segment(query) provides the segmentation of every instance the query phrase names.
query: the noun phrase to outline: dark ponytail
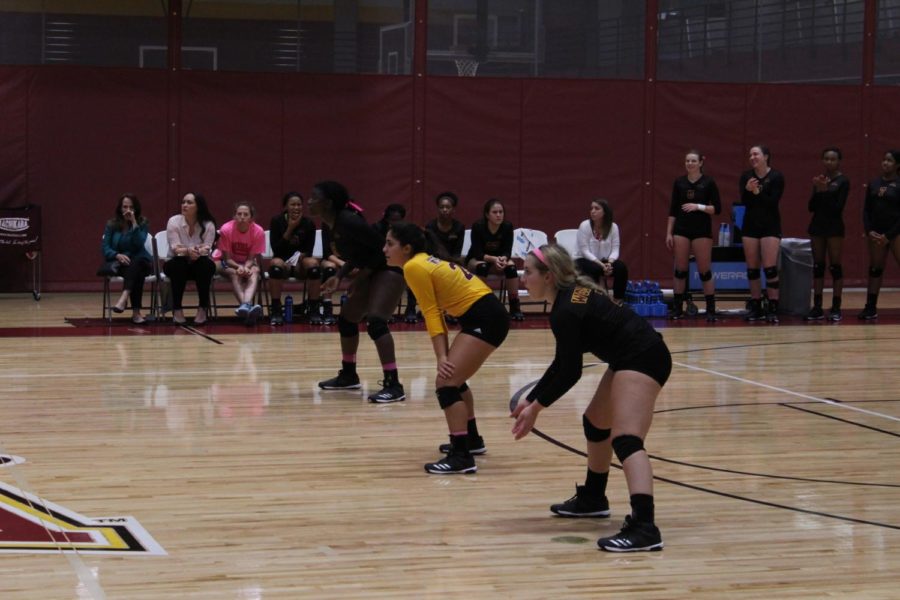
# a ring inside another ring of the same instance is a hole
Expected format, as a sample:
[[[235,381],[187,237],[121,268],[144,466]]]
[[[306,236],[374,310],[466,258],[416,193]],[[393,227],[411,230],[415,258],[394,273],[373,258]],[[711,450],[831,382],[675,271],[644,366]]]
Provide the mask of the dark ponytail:
[[[450,258],[440,242],[433,232],[423,229],[415,224],[401,221],[393,224],[388,228],[390,233],[402,246],[410,245],[413,251],[413,255],[424,252],[446,261],[450,261]]]

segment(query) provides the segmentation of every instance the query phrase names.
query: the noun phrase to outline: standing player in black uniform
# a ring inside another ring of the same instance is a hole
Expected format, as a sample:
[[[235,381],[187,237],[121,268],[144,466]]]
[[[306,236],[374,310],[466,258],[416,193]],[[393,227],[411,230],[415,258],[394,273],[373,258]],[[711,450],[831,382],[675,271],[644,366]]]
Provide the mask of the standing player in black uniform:
[[[502,274],[506,279],[505,284],[509,299],[509,310],[511,318],[517,321],[524,320],[518,296],[518,270],[511,257],[514,234],[514,225],[504,219],[505,212],[503,204],[497,199],[490,199],[485,204],[483,210],[483,219],[473,223],[471,230],[471,245],[466,260],[467,268],[483,279],[491,273]]]
[[[702,283],[706,304],[706,319],[711,322],[716,321],[715,286],[711,269],[711,258],[713,245],[711,215],[720,215],[721,203],[718,189],[714,180],[703,173],[704,158],[698,150],[689,150],[685,157],[686,175],[680,177],[674,182],[667,226],[666,244],[670,251],[674,251],[674,302],[671,319],[680,319],[684,317],[683,303],[688,286],[689,260],[691,253],[695,255],[699,277]]]
[[[516,421],[512,431],[518,440],[531,431],[540,412],[567,392],[581,378],[583,354],[589,352],[610,364],[582,418],[587,445],[588,465],[585,486],[576,486],[576,495],[565,502],[551,506],[551,512],[568,517],[609,517],[606,489],[612,453],[616,454],[623,467],[630,495],[632,510],[619,534],[598,540],[600,549],[616,552],[658,550],[664,547],[659,530],[654,523],[653,478],[651,465],[643,444],[652,420],[655,400],[670,374],[672,365],[670,353],[661,336],[643,319],[630,310],[613,303],[589,278],[577,277],[573,261],[562,247],[551,243],[533,251],[526,257],[524,281],[530,296],[553,303],[550,321],[556,344],[555,358],[543,376],[527,396],[521,399],[512,414]]]
[[[823,150],[822,157],[824,172],[813,177],[813,189],[808,204],[808,211],[813,214],[808,230],[812,240],[814,289],[814,306],[804,319],[808,321],[824,319],[823,294],[827,252],[833,283],[832,307],[829,312],[829,320],[836,322],[842,319],[841,306],[843,279],[841,259],[845,229],[842,215],[850,189],[849,179],[839,170],[842,157],[841,149],[834,147],[828,147]]]
[[[384,371],[383,389],[368,396],[370,402],[383,403],[397,402],[406,399],[403,387],[399,382],[392,335],[388,327],[388,319],[397,305],[405,285],[402,273],[388,268],[383,253],[384,239],[365,221],[356,205],[350,202],[349,194],[342,184],[332,181],[323,181],[315,185],[310,197],[311,213],[330,226],[334,244],[338,254],[346,261],[339,272],[324,282],[322,286],[325,295],[331,294],[340,283],[340,279],[354,269],[358,269],[348,299],[343,305],[338,320],[342,354],[342,367],[337,376],[318,384],[320,388],[328,390],[361,388],[360,381],[356,371],[356,357],[359,341],[359,323],[366,317],[368,334],[375,344]]]
[[[406,208],[402,205],[397,203],[393,203],[388,205],[385,209],[381,220],[377,221],[373,226],[383,238],[386,236],[392,224],[404,221],[406,214]],[[407,286],[407,304],[404,313],[404,322],[414,324],[418,322],[419,318],[417,314],[417,300],[412,290]],[[390,317],[389,323],[394,322],[393,317]]]
[[[303,215],[303,196],[297,192],[288,192],[283,199],[283,212],[273,217],[270,224],[270,243],[273,255],[268,268],[270,295],[271,293],[270,324],[275,325],[283,325],[281,294],[284,280],[293,277],[305,279],[310,303],[317,312],[321,281],[320,260],[313,255],[316,233],[315,224]]]
[[[765,145],[756,145],[750,148],[749,161],[752,168],[741,175],[739,186],[742,203],[746,206],[742,232],[745,257],[751,297],[750,310],[745,319],[749,321],[766,320],[771,323],[778,323],[779,278],[777,264],[782,234],[779,203],[784,191],[785,181],[783,175],[770,167],[771,153]],[[768,314],[763,313],[761,304],[760,266],[765,274],[768,300]]]
[[[898,185],[898,174],[900,174],[900,150],[890,150],[884,154],[881,164],[883,174],[868,184],[863,213],[864,225],[867,236],[870,261],[867,300],[864,310],[857,317],[862,320],[869,320],[877,318],[877,301],[882,282],[882,277],[888,251],[892,253],[896,261],[900,264],[900,203],[900,185]]]
[[[455,219],[454,215],[458,202],[458,197],[452,192],[443,192],[437,196],[435,200],[438,211],[438,217],[426,224],[425,229],[432,232],[443,246],[445,251],[451,260],[459,264],[463,264],[462,249],[464,243],[465,227],[462,222]]]

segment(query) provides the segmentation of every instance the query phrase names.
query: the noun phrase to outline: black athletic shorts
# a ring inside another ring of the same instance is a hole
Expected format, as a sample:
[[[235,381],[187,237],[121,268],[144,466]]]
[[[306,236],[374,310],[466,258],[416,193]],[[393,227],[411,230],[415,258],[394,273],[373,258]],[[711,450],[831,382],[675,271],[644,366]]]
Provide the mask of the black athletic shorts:
[[[670,352],[661,338],[657,343],[646,350],[632,357],[610,363],[609,368],[614,372],[626,370],[639,372],[650,377],[663,386],[671,374],[672,362]]]
[[[708,230],[699,230],[695,229],[693,230],[685,228],[686,229],[675,229],[673,232],[673,236],[678,236],[687,238],[692,241],[696,239],[700,239],[705,238],[712,239],[712,233]]]
[[[488,293],[478,300],[463,314],[458,319],[462,333],[475,337],[495,347],[499,347],[507,336],[509,330],[510,318],[503,305],[493,293]]]

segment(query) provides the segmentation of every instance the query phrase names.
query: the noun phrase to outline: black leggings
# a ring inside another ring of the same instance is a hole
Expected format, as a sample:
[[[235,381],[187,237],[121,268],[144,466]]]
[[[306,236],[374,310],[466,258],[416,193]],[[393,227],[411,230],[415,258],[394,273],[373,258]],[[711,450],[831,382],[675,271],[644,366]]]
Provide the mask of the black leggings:
[[[626,264],[618,259],[612,262],[613,296],[616,300],[624,300],[628,277],[628,272]],[[595,261],[584,258],[578,258],[576,261],[576,269],[582,273],[598,282],[604,277],[603,267]]]
[[[142,309],[142,297],[145,277],[149,275],[151,271],[151,262],[145,259],[132,259],[129,265],[125,265],[119,264],[116,270],[118,275],[124,278],[124,288],[129,290],[132,309]]]
[[[183,297],[188,280],[195,280],[199,299],[198,303],[201,308],[207,309],[210,305],[210,291],[211,281],[216,271],[216,267],[212,260],[205,256],[202,256],[192,262],[186,257],[179,256],[168,260],[164,266],[164,271],[171,281],[173,310],[181,310]]]

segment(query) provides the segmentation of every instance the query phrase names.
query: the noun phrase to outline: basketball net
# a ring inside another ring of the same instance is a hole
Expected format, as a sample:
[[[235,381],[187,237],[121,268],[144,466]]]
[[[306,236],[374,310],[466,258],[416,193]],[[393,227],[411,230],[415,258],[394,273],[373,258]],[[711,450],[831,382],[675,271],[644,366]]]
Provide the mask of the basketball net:
[[[477,71],[480,63],[474,58],[459,58],[454,60],[458,71],[458,76],[463,77],[473,77],[477,75]]]

